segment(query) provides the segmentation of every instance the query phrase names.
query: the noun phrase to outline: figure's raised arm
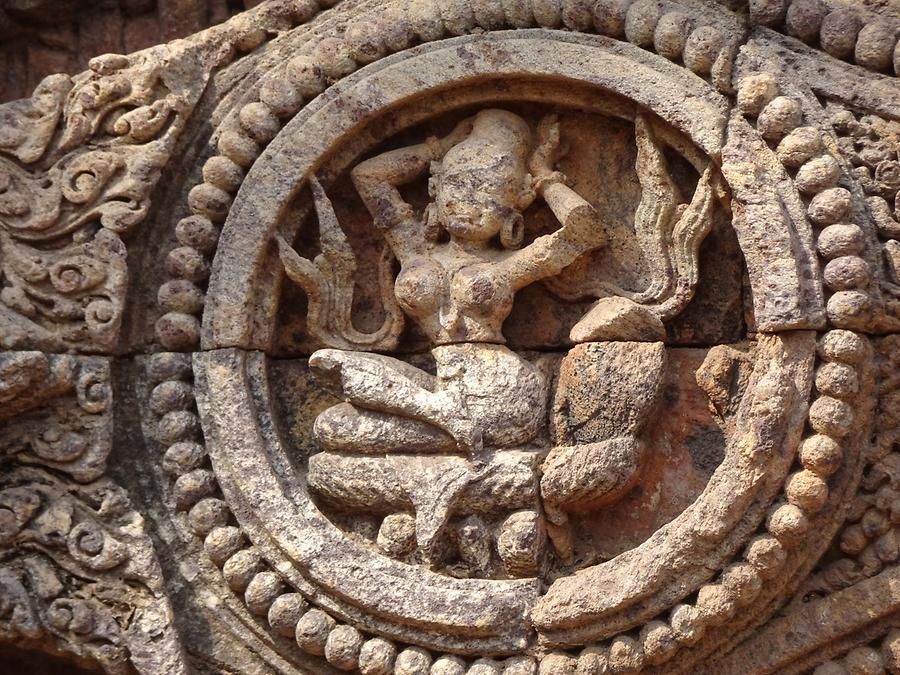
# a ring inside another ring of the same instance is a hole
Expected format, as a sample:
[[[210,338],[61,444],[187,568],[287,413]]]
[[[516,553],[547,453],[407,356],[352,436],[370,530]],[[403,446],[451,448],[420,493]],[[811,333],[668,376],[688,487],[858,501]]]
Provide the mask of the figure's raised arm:
[[[560,228],[551,234],[540,237],[527,247],[514,253],[501,264],[503,271],[516,290],[536,281],[557,274],[582,254],[605,244],[606,240],[605,230],[594,207],[567,185],[563,174],[553,169],[554,162],[560,153],[559,125],[556,115],[549,115],[541,121],[538,131],[539,144],[529,163],[536,194],[542,197],[561,224]]]
[[[422,143],[389,151],[363,161],[351,170],[352,181],[374,220],[375,225],[382,231],[398,258],[420,253],[425,245],[424,229],[416,220],[411,206],[405,201],[397,188],[416,179],[428,170],[431,162],[440,159],[447,151],[471,132],[472,122],[468,119],[462,122],[448,135],[443,138],[430,137]]]

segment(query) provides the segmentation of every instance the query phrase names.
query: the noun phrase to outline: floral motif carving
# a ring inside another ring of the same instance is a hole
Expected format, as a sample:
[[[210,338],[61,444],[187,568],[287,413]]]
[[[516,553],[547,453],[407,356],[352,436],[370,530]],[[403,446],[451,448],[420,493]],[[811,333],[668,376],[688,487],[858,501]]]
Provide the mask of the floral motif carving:
[[[105,478],[85,486],[65,483],[41,469],[21,468],[6,472],[0,491],[0,633],[8,640],[61,655],[70,655],[82,663],[102,667],[107,673],[129,673],[129,664],[144,671],[148,660],[167,664],[177,672],[184,667],[178,644],[169,625],[170,608],[163,592],[161,572],[150,540],[143,532],[143,518],[133,510],[124,490]],[[161,653],[151,657],[147,650],[153,641]]]
[[[141,669],[150,629],[161,639],[160,648],[166,653],[157,661],[170,663],[177,670],[182,657],[171,630],[161,574],[152,543],[143,531],[143,519],[130,504],[126,491],[103,476],[112,446],[112,397],[109,363],[105,358],[47,354],[42,352],[5,352],[0,355],[0,422],[0,462],[4,468],[0,483],[0,632],[6,640],[64,655],[115,674],[129,672],[129,663]]]
[[[50,355],[40,352],[7,352],[0,355],[0,378],[3,406],[0,416],[4,424],[0,439],[5,457],[19,462],[40,465],[65,472],[77,481],[85,482],[98,478],[104,473],[112,441],[111,387],[108,361],[100,358],[82,358],[64,355]]]
[[[120,238],[146,217],[150,193],[197,95],[183,89],[187,84],[203,80],[197,72],[173,78],[162,68],[163,49],[133,60],[120,56],[97,57],[90,72],[72,80],[56,75],[41,84],[30,102],[9,103],[0,113],[11,131],[9,141],[0,150],[8,156],[0,159],[0,256],[4,285],[0,295],[3,305],[3,343],[8,348],[31,346],[47,348],[73,347],[90,351],[114,347],[121,319],[128,279],[125,247]]]

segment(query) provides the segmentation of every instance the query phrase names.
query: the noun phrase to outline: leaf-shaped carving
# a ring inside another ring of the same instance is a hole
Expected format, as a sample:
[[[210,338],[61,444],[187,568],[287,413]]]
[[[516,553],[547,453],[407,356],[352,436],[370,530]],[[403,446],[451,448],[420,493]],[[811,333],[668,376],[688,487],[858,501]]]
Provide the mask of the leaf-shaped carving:
[[[307,326],[310,334],[327,346],[349,349],[380,349],[389,350],[395,347],[403,326],[404,317],[393,294],[393,257],[387,246],[382,252],[379,267],[379,285],[386,316],[381,326],[373,333],[364,333],[354,328],[351,313],[356,271],[356,261],[348,241],[339,223],[331,202],[318,180],[314,176],[309,179],[319,225],[321,253],[312,262],[303,258],[282,238],[277,239],[279,255],[288,277],[303,288],[308,298]]]
[[[8,352],[0,355],[0,418],[3,422],[0,438],[0,454],[14,456],[23,463],[43,465],[69,474],[78,481],[93,481],[103,473],[111,445],[111,420],[107,413],[111,398],[107,360],[63,355],[48,355],[38,352]]]
[[[52,138],[61,115],[65,98],[72,86],[71,79],[65,75],[58,74],[47,77],[38,84],[31,98],[0,105],[0,152],[11,155],[25,163],[35,163],[45,152]]]
[[[117,335],[127,284],[124,247],[117,235],[128,233],[144,219],[150,209],[149,196],[216,61],[202,45],[162,45],[131,56],[107,55],[92,59],[89,71],[73,77],[47,78],[29,100],[0,107],[0,159],[0,276],[0,318],[5,348],[77,348],[108,349]]]

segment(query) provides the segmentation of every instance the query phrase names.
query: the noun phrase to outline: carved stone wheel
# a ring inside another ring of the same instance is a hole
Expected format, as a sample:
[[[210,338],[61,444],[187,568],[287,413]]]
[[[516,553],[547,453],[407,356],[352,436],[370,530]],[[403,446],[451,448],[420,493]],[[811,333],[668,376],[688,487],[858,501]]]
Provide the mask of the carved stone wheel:
[[[733,3],[600,1],[342,2],[327,11],[311,0],[271,0],[206,32],[132,55],[96,57],[85,75],[48,77],[30,99],[0,106],[0,442],[0,639],[111,672],[235,672],[405,674],[900,672],[900,635],[897,631],[900,486],[897,398],[900,319],[900,90],[886,70],[899,67],[896,17],[819,1]]]

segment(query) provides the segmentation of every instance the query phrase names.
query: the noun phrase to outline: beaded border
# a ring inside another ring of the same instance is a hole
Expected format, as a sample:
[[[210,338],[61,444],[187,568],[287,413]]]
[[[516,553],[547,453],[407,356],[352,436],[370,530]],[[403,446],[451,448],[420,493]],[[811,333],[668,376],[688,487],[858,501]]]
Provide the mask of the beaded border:
[[[463,2],[443,5],[429,0],[392,5],[370,17],[359,17],[342,36],[317,36],[279,72],[266,75],[254,96],[218,128],[217,153],[203,165],[203,182],[190,190],[188,204],[193,214],[178,222],[175,235],[181,245],[168,254],[166,268],[172,278],[159,288],[159,303],[167,312],[157,323],[157,336],[166,349],[187,350],[198,346],[203,290],[221,226],[246,172],[289,118],[334,82],[363,65],[411,46],[416,39],[427,42],[480,29],[543,27],[598,32],[649,49],[712,80],[720,90],[728,91],[731,61],[738,43],[727,44],[719,26],[699,25],[684,7],[667,11],[656,0],[602,0],[596,3],[560,0],[508,0],[471,7]],[[199,537],[230,588],[242,597],[251,613],[265,617],[275,633],[294,638],[305,652],[320,656],[339,669],[371,673],[410,672],[477,675],[538,672],[535,659],[525,656],[500,661],[480,658],[471,663],[447,654],[434,661],[428,651],[414,646],[399,651],[393,643],[378,637],[366,639],[358,630],[311,606],[300,593],[286,592],[281,576],[267,568],[239,528],[228,524],[233,517],[220,495],[200,438],[202,434],[193,405],[190,365],[176,354],[156,354],[149,370],[157,383],[151,394],[151,409],[159,415],[158,438],[168,445],[163,466],[175,478],[172,493],[176,510],[186,512],[189,527]],[[541,659],[539,672],[627,672],[668,661],[681,647],[696,643],[708,627],[723,623],[760,593],[764,579],[774,577],[809,526],[809,520],[828,500],[827,478],[839,467],[843,452],[839,445],[853,421],[851,382],[858,382],[859,355],[867,350],[866,338],[837,329],[821,339],[816,384],[820,394],[809,410],[811,434],[800,445],[800,468],[785,483],[786,502],[776,505],[767,519],[766,532],[750,541],[742,561],[727,567],[716,582],[701,587],[695,603],[678,605],[670,611],[668,621],[651,621],[642,628],[637,639],[623,634],[603,644],[588,645],[577,656],[555,651]],[[799,103],[774,95],[757,110],[757,128],[768,141],[781,136],[777,154],[788,169],[798,169],[794,180],[805,185],[810,220],[826,227],[819,233],[818,249],[829,263],[848,256],[832,246],[830,232],[849,207],[849,196],[835,186],[839,172],[836,160],[818,147],[800,163],[787,149],[812,127],[800,127]],[[859,287],[841,288],[845,274],[835,273],[827,311],[833,326],[845,324],[841,293],[860,292]],[[785,10],[788,33],[801,31],[799,0]],[[751,3],[751,21],[763,25],[763,3]],[[865,53],[872,29],[855,39],[856,52]],[[827,28],[836,18],[820,24],[823,49],[827,47]],[[809,31],[796,36],[811,42]]]

